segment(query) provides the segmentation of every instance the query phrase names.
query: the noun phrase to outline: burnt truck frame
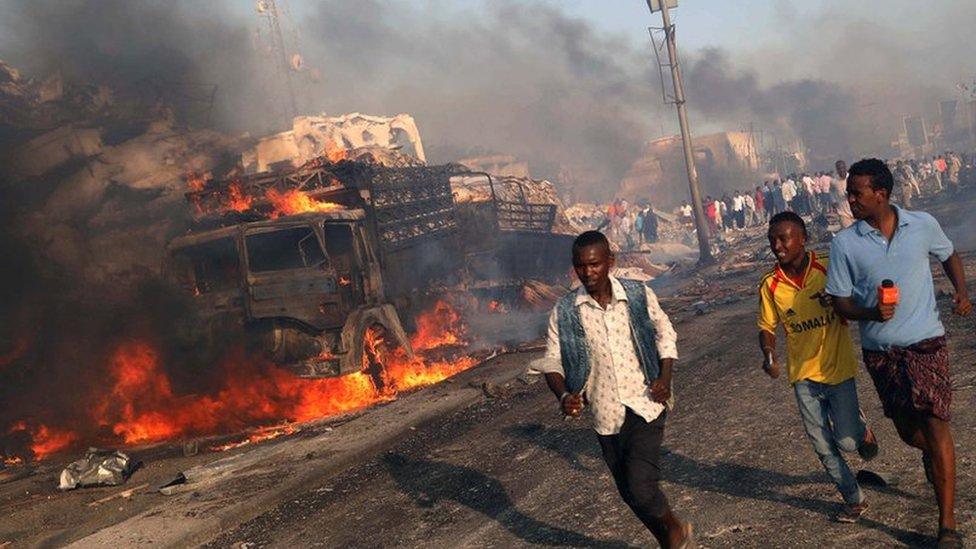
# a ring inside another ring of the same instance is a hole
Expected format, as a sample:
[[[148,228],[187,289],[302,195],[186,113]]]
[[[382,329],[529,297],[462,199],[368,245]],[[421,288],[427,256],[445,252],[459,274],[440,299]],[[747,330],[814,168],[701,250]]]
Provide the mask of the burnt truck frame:
[[[460,283],[485,288],[527,278],[550,278],[561,271],[570,236],[551,233],[556,211],[555,204],[528,204],[523,191],[521,203],[498,200],[490,174],[473,174],[455,165],[390,168],[355,162],[313,164],[286,172],[259,174],[236,180],[232,184],[261,197],[266,189],[298,189],[317,200],[339,204],[345,208],[269,219],[259,213],[267,204],[255,204],[256,216],[210,218],[216,227],[197,230],[169,241],[164,268],[165,276],[191,294],[208,338],[224,338],[229,330],[241,332],[249,348],[304,377],[331,377],[361,371],[369,364],[364,342],[368,329],[381,329],[387,342],[413,354],[400,313],[418,313],[431,286],[450,287]],[[492,197],[486,202],[455,204],[451,188],[452,176],[483,176]],[[202,210],[215,212],[231,182],[223,182],[186,195],[190,202]],[[372,371],[374,383],[383,383],[380,375]]]

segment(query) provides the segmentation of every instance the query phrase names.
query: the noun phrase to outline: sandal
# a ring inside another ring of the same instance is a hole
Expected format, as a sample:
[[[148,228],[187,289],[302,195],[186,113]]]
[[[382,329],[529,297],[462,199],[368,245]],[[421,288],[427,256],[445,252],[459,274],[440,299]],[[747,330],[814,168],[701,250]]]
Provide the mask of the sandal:
[[[840,523],[856,523],[864,515],[868,508],[868,505],[865,501],[857,504],[847,504],[842,511],[835,515],[834,520]]]
[[[938,536],[938,542],[937,547],[940,549],[963,549],[963,539],[961,534],[956,530],[948,528],[940,528]]]
[[[877,439],[870,426],[866,426],[865,434],[864,438],[858,446],[857,451],[860,457],[865,461],[871,461],[879,454],[879,445]]]

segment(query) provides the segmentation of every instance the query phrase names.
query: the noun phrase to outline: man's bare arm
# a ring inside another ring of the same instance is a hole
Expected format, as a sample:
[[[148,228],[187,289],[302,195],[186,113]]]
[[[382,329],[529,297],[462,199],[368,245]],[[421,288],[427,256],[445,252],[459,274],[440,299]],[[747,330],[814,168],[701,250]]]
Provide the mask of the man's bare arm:
[[[955,305],[954,312],[961,316],[967,316],[971,311],[972,305],[969,299],[963,264],[958,252],[954,252],[946,261],[942,262],[943,269],[953,285],[955,291],[954,300]]]
[[[674,359],[670,358],[664,358],[659,360],[659,375],[657,379],[652,381],[649,389],[652,397],[656,402],[663,403],[667,401],[671,395],[672,374]]]
[[[564,376],[559,373],[551,372],[545,374],[547,384],[560,403],[561,412],[565,415],[575,417],[579,416],[583,407],[583,400],[581,394],[568,393],[566,388]]]
[[[895,305],[882,305],[872,308],[866,308],[858,306],[850,296],[846,297],[833,296],[833,306],[836,313],[842,317],[849,320],[883,322],[891,318],[894,313]]]
[[[548,386],[558,400],[566,391],[565,379],[563,375],[558,373],[546,373],[545,378]]]
[[[779,368],[775,358],[776,338],[775,334],[765,330],[760,330],[758,335],[759,345],[764,357],[762,369],[771,377],[776,379],[779,375]]]

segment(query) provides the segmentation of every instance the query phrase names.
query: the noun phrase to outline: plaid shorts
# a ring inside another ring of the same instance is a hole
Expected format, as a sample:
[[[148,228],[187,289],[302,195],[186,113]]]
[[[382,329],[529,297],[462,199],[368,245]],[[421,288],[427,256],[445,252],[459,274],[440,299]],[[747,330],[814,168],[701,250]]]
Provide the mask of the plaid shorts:
[[[949,422],[952,397],[952,386],[949,371],[948,352],[944,335],[924,340],[907,347],[893,347],[887,351],[877,351],[862,349],[865,365],[873,381],[883,406],[885,416],[894,417],[898,412],[915,411],[931,415]]]

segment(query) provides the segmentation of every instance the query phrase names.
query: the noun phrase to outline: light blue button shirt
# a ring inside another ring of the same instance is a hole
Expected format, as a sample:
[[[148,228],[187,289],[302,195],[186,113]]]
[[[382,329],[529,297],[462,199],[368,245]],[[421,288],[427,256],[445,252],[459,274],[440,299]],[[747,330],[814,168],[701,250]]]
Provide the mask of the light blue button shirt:
[[[886,350],[892,346],[904,347],[932,337],[944,335],[945,331],[938,314],[930,265],[930,255],[943,262],[953,254],[954,248],[936,219],[929,214],[895,207],[898,215],[898,226],[890,243],[879,230],[862,220],[839,232],[831,243],[826,292],[837,297],[852,297],[859,307],[874,308],[878,303],[878,288],[884,279],[891,279],[899,287],[900,299],[893,317],[886,322],[859,321],[862,346],[870,350]]]

